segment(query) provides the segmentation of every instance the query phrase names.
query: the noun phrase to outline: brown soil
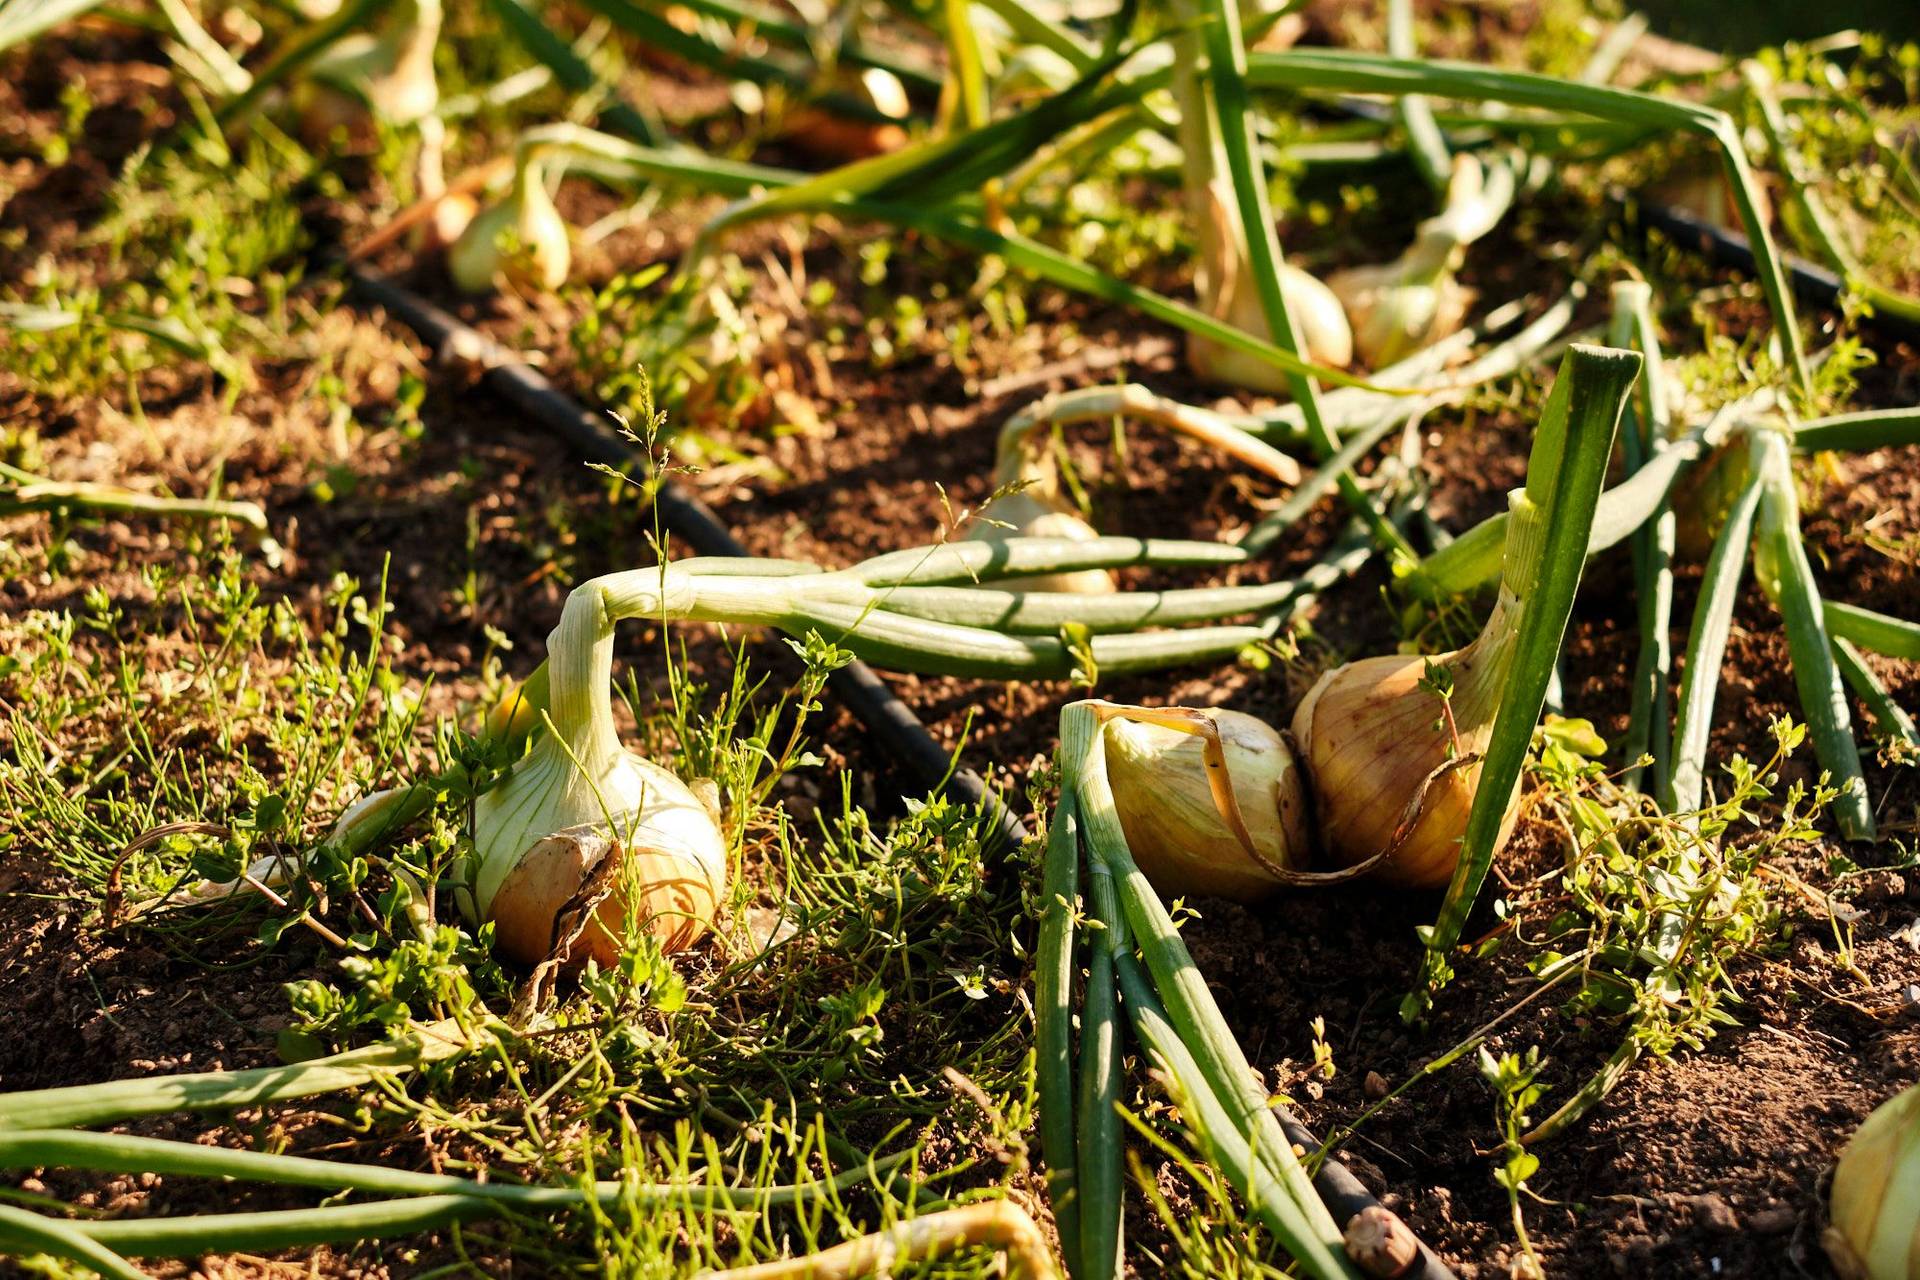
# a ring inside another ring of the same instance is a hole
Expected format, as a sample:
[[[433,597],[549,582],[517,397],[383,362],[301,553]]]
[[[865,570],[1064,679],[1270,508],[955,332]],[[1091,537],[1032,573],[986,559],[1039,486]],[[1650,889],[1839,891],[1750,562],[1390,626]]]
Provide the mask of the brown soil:
[[[1920,1074],[1920,1041],[1906,987],[1920,977],[1920,959],[1893,935],[1920,912],[1920,875],[1886,870],[1836,883],[1825,844],[1796,851],[1788,871],[1851,896],[1853,958],[1870,987],[1841,972],[1824,915],[1798,908],[1789,942],[1743,966],[1739,1022],[1702,1051],[1639,1067],[1591,1118],[1542,1153],[1527,1225],[1553,1276],[1821,1275],[1822,1181],[1844,1137],[1869,1109]],[[512,667],[531,667],[567,584],[640,558],[650,518],[483,391],[435,374],[418,443],[377,433],[352,457],[353,488],[322,502],[312,482],[337,461],[312,395],[310,366],[275,365],[226,420],[208,384],[182,386],[156,411],[158,449],[91,405],[50,405],[0,381],[7,424],[39,431],[51,471],[64,476],[155,474],[197,491],[218,459],[232,494],[263,502],[291,558],[257,580],[313,617],[336,570],[372,582],[390,554],[404,674],[436,680],[446,704],[470,689],[487,625],[513,640]],[[1044,389],[1077,385],[1076,354],[1176,342],[1131,316],[1034,290],[1029,328],[1008,339],[975,325],[972,362],[993,377],[1062,368],[997,399],[942,352],[920,352],[877,371],[855,321],[843,359],[793,363],[793,392],[811,403],[822,429],[751,442],[781,473],[695,483],[753,552],[838,562],[942,536],[956,510],[984,496],[997,424]],[[1394,1013],[1418,957],[1413,927],[1431,918],[1432,900],[1362,887],[1285,896],[1257,909],[1205,902],[1185,933],[1251,1057],[1318,1132],[1358,1113],[1369,1072],[1396,1082],[1529,991],[1518,947],[1466,965],[1426,1026],[1407,1028]],[[94,930],[57,876],[30,853],[0,859],[0,1089],[269,1062],[284,1013],[274,983],[326,969],[322,948],[295,935],[251,968],[225,972]],[[1504,1276],[1513,1248],[1507,1201],[1492,1179],[1493,1103],[1468,1061],[1388,1107],[1343,1154],[1465,1276]],[[1194,449],[1136,430],[1126,476],[1088,442],[1078,444],[1103,529],[1189,538],[1231,535],[1282,494]],[[1920,597],[1914,571],[1862,542],[1865,522],[1892,537],[1920,528],[1920,452],[1850,459],[1812,495],[1806,525],[1818,572],[1838,597],[1910,617]],[[947,744],[972,720],[966,760],[1016,784],[1050,747],[1067,687],[905,677],[893,683]],[[1425,461],[1441,521],[1458,530],[1491,510],[1520,474],[1528,430],[1519,408],[1429,418]],[[1618,735],[1634,644],[1629,575],[1618,553],[1597,560],[1568,637],[1566,710]],[[1713,750],[1765,754],[1768,718],[1798,712],[1778,617],[1749,582],[1721,687]],[[17,160],[0,229],[26,232],[7,269],[73,241],[125,144],[110,141],[51,172]],[[1301,663],[1112,681],[1101,693],[1116,700],[1230,704],[1283,724],[1324,650],[1310,645]],[[1544,1003],[1504,1025],[1492,1048],[1545,1047],[1551,1102],[1573,1089],[1614,1047],[1608,1026],[1579,1027]],[[349,370],[354,403],[375,421],[394,396],[394,369],[432,363],[379,317],[335,317],[327,344],[365,356]],[[1342,657],[1385,650],[1396,640],[1373,569],[1316,605],[1313,630]],[[557,378],[567,378],[566,309],[509,302],[460,305],[501,337],[547,354]],[[835,711],[824,735],[834,763],[864,779],[855,799],[886,809],[911,786],[865,748],[857,726]],[[139,563],[184,562],[187,550],[133,522],[75,532],[97,563],[124,549]],[[673,257],[685,226],[666,224],[621,233],[586,265],[599,275]],[[1883,343],[1861,405],[1914,404],[1920,363],[1913,349]],[[1889,831],[1911,833],[1920,794],[1913,772],[1869,763],[1869,784]],[[1341,516],[1327,501],[1249,581],[1298,570],[1325,546]],[[15,142],[47,126],[59,79],[0,86],[0,118],[17,117]],[[111,43],[88,43],[77,61],[103,101],[152,60]],[[852,235],[805,240],[804,269],[859,297]],[[83,1188],[102,1207],[206,1208],[182,1187],[141,1188],[124,1179]],[[920,295],[935,274],[964,290],[973,268],[962,259],[898,255],[887,289]],[[1548,869],[1560,850],[1544,826],[1525,824],[1501,867],[1513,882]],[[93,579],[0,585],[7,613],[72,604]],[[1177,395],[1208,399],[1167,353],[1130,361],[1129,374]],[[1920,703],[1920,664],[1875,662],[1897,700]],[[1318,1016],[1340,1071],[1325,1084],[1304,1077]],[[459,606],[470,523],[477,528],[478,605]],[[705,629],[686,628],[696,667],[722,654]],[[1676,619],[1688,618],[1699,573],[1681,570]],[[647,627],[622,642],[631,659],[658,651]],[[29,518],[0,528],[29,545],[45,527]],[[130,574],[98,583],[117,597],[141,598]],[[799,315],[787,335],[796,348],[822,340]],[[376,1259],[318,1255],[336,1274]],[[161,1121],[147,1131],[190,1137],[198,1126]],[[781,646],[760,643],[754,657],[780,669]],[[1509,297],[1513,283],[1488,272],[1488,297]],[[79,1194],[83,1182],[46,1179],[52,1194]],[[965,314],[948,302],[930,330]],[[1887,845],[1848,855],[1887,861]],[[224,420],[259,424],[235,439]]]

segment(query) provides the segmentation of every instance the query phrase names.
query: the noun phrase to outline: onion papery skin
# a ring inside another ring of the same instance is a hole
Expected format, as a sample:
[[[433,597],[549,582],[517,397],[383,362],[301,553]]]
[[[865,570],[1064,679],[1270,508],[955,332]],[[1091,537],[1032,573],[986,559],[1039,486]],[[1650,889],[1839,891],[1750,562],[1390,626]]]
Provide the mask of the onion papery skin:
[[[1421,685],[1429,659],[1416,655],[1383,655],[1343,665],[1322,675],[1295,712],[1291,731],[1310,779],[1321,848],[1336,869],[1356,866],[1398,844],[1398,848],[1368,873],[1375,881],[1407,888],[1444,887],[1453,874],[1480,777],[1479,757],[1487,745],[1511,653],[1510,623],[1518,620],[1509,595],[1504,592],[1483,635],[1467,648],[1430,660],[1451,670],[1454,682],[1453,708],[1459,752],[1451,757],[1441,698]],[[1519,809],[1517,786],[1495,844],[1496,852],[1510,836]],[[1435,775],[1452,758],[1468,762]],[[1411,814],[1411,828],[1400,832]]]
[[[653,935],[665,953],[687,949],[707,933],[726,888],[726,851],[708,811],[691,790],[665,770],[660,770],[645,809],[617,817],[611,829],[604,823],[591,823],[557,832],[533,844],[512,867],[491,902],[488,917],[496,927],[495,945],[503,955],[528,966],[545,960],[553,949],[555,922],[610,855],[621,861],[611,872],[612,887],[563,957],[570,965],[592,959],[605,969],[618,963],[622,940],[634,928]]]
[[[1271,895],[1283,882],[1248,853],[1219,813],[1207,777],[1202,737],[1163,726],[1115,717],[1104,726],[1107,767],[1118,814],[1132,855],[1153,886],[1165,894],[1202,894],[1253,903]],[[1301,869],[1310,849],[1305,788],[1293,754],[1278,731],[1253,715],[1218,708],[1210,713],[1219,731],[1228,773],[1244,824],[1263,858],[1286,869]]]
[[[1895,1096],[1870,1114],[1843,1149],[1834,1172],[1830,1197],[1831,1223],[1822,1240],[1836,1269],[1845,1280],[1920,1280],[1920,1085]]]

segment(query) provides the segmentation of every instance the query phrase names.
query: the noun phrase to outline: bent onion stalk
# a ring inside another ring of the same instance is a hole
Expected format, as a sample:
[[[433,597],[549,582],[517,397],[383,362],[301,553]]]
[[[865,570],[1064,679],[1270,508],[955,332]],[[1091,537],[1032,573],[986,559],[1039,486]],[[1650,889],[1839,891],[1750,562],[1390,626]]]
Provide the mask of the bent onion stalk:
[[[614,625],[626,618],[721,621],[832,635],[852,651],[904,669],[959,674],[1065,675],[1088,657],[1101,669],[1135,670],[1230,652],[1269,633],[1259,625],[1144,636],[1094,635],[1083,649],[1058,635],[1071,623],[1096,633],[1178,618],[1221,617],[1259,607],[1275,597],[1274,586],[1114,596],[1103,619],[1068,598],[992,591],[942,594],[940,586],[1030,573],[1098,569],[1129,561],[1227,563],[1245,558],[1234,549],[1206,543],[1146,543],[1130,539],[1013,539],[999,545],[961,543],[896,552],[832,574],[794,562],[698,559],[605,575],[574,590],[548,643],[546,734],[475,807],[473,858],[461,906],[471,921],[494,921],[498,946],[523,963],[585,955],[608,963],[628,927],[646,927],[668,948],[688,945],[707,929],[725,885],[726,853],[714,816],[681,780],[620,746],[609,701]],[[1000,610],[1001,632],[944,620],[981,603]],[[1047,627],[1054,635],[1021,634],[1021,627]]]
[[[1583,570],[1601,489],[1622,409],[1643,362],[1639,353],[1575,344],[1565,355],[1529,456],[1526,487],[1511,497],[1503,583],[1512,575],[1524,604],[1515,628],[1509,678],[1501,689],[1479,776],[1445,898],[1435,924],[1421,933],[1426,950],[1422,968],[1423,987],[1403,1003],[1402,1016],[1416,1016],[1430,1004],[1432,992],[1451,977],[1450,955],[1507,830],[1508,808],[1537,724]]]
[[[1135,383],[1115,387],[1096,387],[1049,395],[1009,418],[1000,432],[993,480],[998,497],[987,503],[965,530],[966,538],[996,543],[1017,535],[1086,539],[1099,536],[1062,491],[1048,428],[1120,417],[1147,421],[1202,442],[1284,484],[1298,484],[1302,478],[1299,463],[1215,413],[1160,396]],[[1017,584],[1034,590],[1103,594],[1116,590],[1111,574],[1102,569],[1019,580]]]

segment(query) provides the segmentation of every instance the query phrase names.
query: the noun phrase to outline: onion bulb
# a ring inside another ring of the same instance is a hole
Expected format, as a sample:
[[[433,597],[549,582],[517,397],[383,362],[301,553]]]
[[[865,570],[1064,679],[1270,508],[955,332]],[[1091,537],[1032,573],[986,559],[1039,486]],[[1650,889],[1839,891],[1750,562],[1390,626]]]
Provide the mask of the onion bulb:
[[[1375,369],[1396,362],[1460,330],[1474,295],[1454,278],[1469,245],[1493,228],[1512,201],[1514,180],[1511,168],[1503,164],[1488,168],[1471,155],[1456,155],[1444,211],[1419,226],[1413,245],[1392,263],[1348,269],[1331,275],[1326,283],[1344,308],[1351,328],[1354,351],[1365,366]]]
[[[1386,655],[1345,664],[1322,675],[1297,708],[1291,727],[1311,784],[1321,848],[1336,867],[1357,867],[1373,861],[1372,878],[1405,887],[1436,888],[1451,879],[1479,782],[1481,766],[1512,660],[1524,601],[1530,591],[1544,529],[1538,512],[1519,490],[1511,501],[1504,575],[1495,606],[1479,636],[1465,648],[1433,657]],[[1509,837],[1517,812],[1517,785],[1495,842],[1496,852]]]
[[[441,0],[400,0],[391,10],[381,32],[352,34],[332,44],[311,66],[296,96],[301,136],[312,146],[323,144],[339,130],[370,141],[374,119],[395,125],[415,125],[433,114],[440,101],[432,62],[442,22]]]
[[[568,226],[545,188],[545,162],[530,155],[517,168],[513,184],[506,196],[473,216],[447,254],[448,274],[462,291],[477,294],[504,285],[525,294],[549,293],[565,283],[572,265]]]
[[[1917,1280],[1920,1276],[1920,1086],[1914,1086],[1888,1100],[1869,1115],[1841,1152],[1833,1177],[1830,1198],[1831,1221],[1822,1242],[1837,1272],[1846,1280]]]
[[[1056,483],[1035,482],[1027,488],[1005,494],[989,503],[968,525],[963,535],[968,540],[1002,543],[1014,537],[1048,537],[1090,542],[1100,534],[1069,505]],[[1117,589],[1110,573],[1103,569],[1087,569],[1002,579],[993,583],[997,589],[1084,594],[1107,594]]]
[[[630,927],[647,930],[668,950],[689,946],[709,928],[726,884],[727,850],[713,807],[670,771],[626,750],[617,737],[610,700],[613,623],[602,588],[591,582],[573,591],[549,640],[550,728],[497,786],[475,803],[471,864],[461,904],[471,923],[494,922],[497,947],[515,961],[533,965],[554,956],[578,963],[590,957],[605,966],[614,963]]]
[[[1305,790],[1291,750],[1275,728],[1252,715],[1220,708],[1203,711],[1116,709],[1103,728],[1107,774],[1129,850],[1150,881],[1164,892],[1206,894],[1245,902],[1261,899],[1289,881],[1310,855]],[[1166,723],[1169,716],[1213,726],[1221,751],[1209,762],[1210,736]],[[1215,788],[1224,780],[1231,788],[1231,804]]]
[[[1010,420],[1000,434],[994,482],[1001,495],[987,503],[967,525],[961,535],[967,540],[1001,544],[1014,537],[1050,537],[1089,542],[1099,536],[1098,531],[1077,512],[1062,489],[1050,441],[1036,430],[1046,413],[1039,404]],[[1003,589],[1105,595],[1117,589],[1112,575],[1105,569],[1088,569],[1005,579],[994,584]]]
[[[997,542],[1013,536],[1057,537],[1080,541],[1098,537],[1098,532],[1079,515],[1063,494],[1047,428],[1071,423],[1125,418],[1147,421],[1205,444],[1283,484],[1298,484],[1303,477],[1297,462],[1218,414],[1158,395],[1142,385],[1129,383],[1115,386],[1091,387],[1045,396],[1006,420],[998,440],[995,484],[1005,494],[990,503],[967,529],[966,538]],[[1010,580],[1033,589],[1095,594],[1114,591],[1114,581],[1106,570],[1087,570]]]
[[[1258,289],[1248,276],[1238,235],[1239,220],[1222,183],[1213,181],[1204,188],[1205,221],[1202,228],[1203,265],[1199,285],[1204,308],[1214,318],[1267,342],[1273,341]],[[1299,267],[1281,262],[1281,286],[1302,358],[1322,365],[1338,367],[1351,363],[1355,342],[1345,309],[1330,287]],[[1267,361],[1189,333],[1186,348],[1188,365],[1198,376],[1268,394],[1285,394],[1289,389],[1289,374]]]

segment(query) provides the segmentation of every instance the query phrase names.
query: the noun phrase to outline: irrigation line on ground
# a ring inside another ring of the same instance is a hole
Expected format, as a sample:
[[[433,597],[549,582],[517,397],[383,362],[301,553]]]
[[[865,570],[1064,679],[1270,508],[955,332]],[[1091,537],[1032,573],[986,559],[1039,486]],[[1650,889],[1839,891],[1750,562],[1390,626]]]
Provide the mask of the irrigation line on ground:
[[[616,467],[645,466],[645,455],[608,428],[602,417],[577,403],[512,353],[409,290],[357,265],[343,271],[351,287],[349,296],[384,309],[436,351],[456,350],[484,365],[484,385],[565,439],[582,457]],[[993,806],[999,829],[1016,845],[1028,837],[1025,825],[992,793],[976,772],[955,765],[951,755],[934,741],[926,727],[870,666],[857,661],[831,675],[828,685],[870,732],[929,785],[945,785],[962,799]],[[667,527],[703,555],[738,557],[748,553],[707,505],[670,480],[661,486],[655,500]],[[1343,1164],[1329,1157],[1315,1171],[1312,1184],[1341,1222],[1378,1202]],[[1319,1147],[1311,1132],[1284,1107],[1272,1108],[1290,1140],[1308,1151]],[[1420,1247],[1427,1267],[1417,1274],[1437,1280],[1451,1280],[1451,1273],[1423,1242]]]

